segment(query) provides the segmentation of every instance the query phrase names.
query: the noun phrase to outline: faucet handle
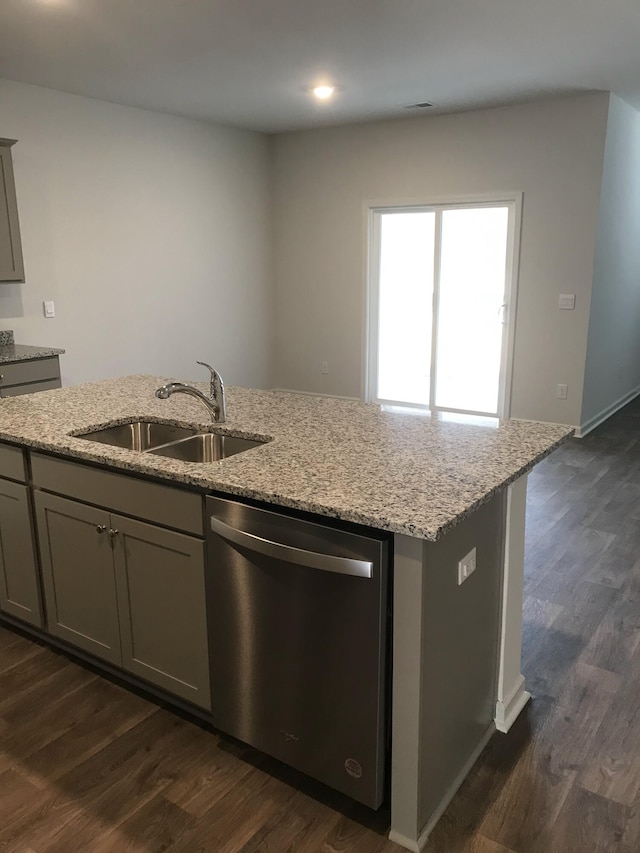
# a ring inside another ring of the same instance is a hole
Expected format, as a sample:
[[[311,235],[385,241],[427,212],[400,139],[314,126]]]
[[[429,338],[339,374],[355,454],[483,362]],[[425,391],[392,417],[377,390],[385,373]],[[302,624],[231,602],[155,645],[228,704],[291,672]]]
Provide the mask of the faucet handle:
[[[196,363],[209,369],[210,373],[210,393],[212,398],[219,402],[220,402],[218,398],[224,395],[224,386],[222,378],[217,370],[207,363],[198,360]]]

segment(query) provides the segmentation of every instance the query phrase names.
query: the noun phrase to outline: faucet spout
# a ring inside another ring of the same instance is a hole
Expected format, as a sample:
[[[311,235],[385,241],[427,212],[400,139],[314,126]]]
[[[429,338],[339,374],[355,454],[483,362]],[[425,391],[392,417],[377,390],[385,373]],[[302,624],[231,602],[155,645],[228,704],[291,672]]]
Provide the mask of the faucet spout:
[[[168,399],[173,393],[184,393],[198,399],[207,409],[214,423],[224,423],[226,419],[226,408],[223,382],[219,372],[204,362],[196,362],[209,368],[211,375],[210,396],[205,395],[198,389],[190,385],[180,382],[171,382],[158,388],[155,393],[156,397],[160,399]]]

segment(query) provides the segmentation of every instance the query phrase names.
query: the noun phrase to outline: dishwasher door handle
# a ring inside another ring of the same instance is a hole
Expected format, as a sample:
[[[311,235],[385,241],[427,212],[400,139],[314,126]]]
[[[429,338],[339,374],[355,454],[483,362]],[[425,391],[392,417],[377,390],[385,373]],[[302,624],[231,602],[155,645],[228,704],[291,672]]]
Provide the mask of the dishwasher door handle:
[[[295,564],[328,572],[365,578],[372,578],[374,564],[370,561],[334,556],[298,548],[263,538],[231,526],[211,515],[210,523],[212,531],[233,544],[244,547],[265,556]]]

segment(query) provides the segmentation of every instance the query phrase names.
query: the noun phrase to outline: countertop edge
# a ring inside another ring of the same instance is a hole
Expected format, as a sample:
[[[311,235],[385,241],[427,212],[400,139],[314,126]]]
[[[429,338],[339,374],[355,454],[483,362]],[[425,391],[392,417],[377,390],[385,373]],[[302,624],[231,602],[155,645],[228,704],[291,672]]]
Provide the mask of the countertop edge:
[[[276,493],[222,483],[212,483],[209,468],[206,484],[197,474],[197,463],[184,463],[189,466],[182,472],[164,472],[141,462],[141,452],[109,447],[109,453],[100,453],[100,444],[85,449],[63,448],[51,442],[30,440],[0,430],[0,441],[10,443],[33,451],[46,453],[71,461],[78,461],[108,468],[124,474],[141,474],[165,485],[179,484],[192,487],[204,493],[213,492],[260,501],[268,504],[302,511],[328,518],[333,518],[400,535],[436,542],[482,505],[531,470],[541,461],[574,435],[575,430],[571,430],[551,445],[470,504],[463,510],[443,524],[433,528],[417,525],[404,525],[386,519],[347,508],[300,500]],[[136,454],[131,460],[114,456],[113,451]],[[129,418],[120,418],[115,421],[126,422]]]
[[[59,356],[65,353],[65,349],[44,347],[28,347],[25,345],[9,345],[15,350],[20,350],[10,354],[1,352],[6,347],[0,346],[0,364],[11,364]]]

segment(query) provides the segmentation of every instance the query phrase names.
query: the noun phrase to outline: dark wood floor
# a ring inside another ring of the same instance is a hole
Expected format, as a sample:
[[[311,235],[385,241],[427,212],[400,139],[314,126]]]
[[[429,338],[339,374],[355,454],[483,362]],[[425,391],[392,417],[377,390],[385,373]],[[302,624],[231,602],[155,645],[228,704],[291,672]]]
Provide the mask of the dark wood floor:
[[[507,736],[496,734],[434,831],[426,850],[436,853],[640,853],[640,405],[635,402],[585,439],[572,441],[539,466],[530,476],[528,514],[523,670],[534,699]],[[386,837],[388,814],[375,815],[315,786],[298,790],[299,778],[265,758],[226,741],[8,630],[0,628],[0,852],[5,853],[334,853],[401,853]]]

